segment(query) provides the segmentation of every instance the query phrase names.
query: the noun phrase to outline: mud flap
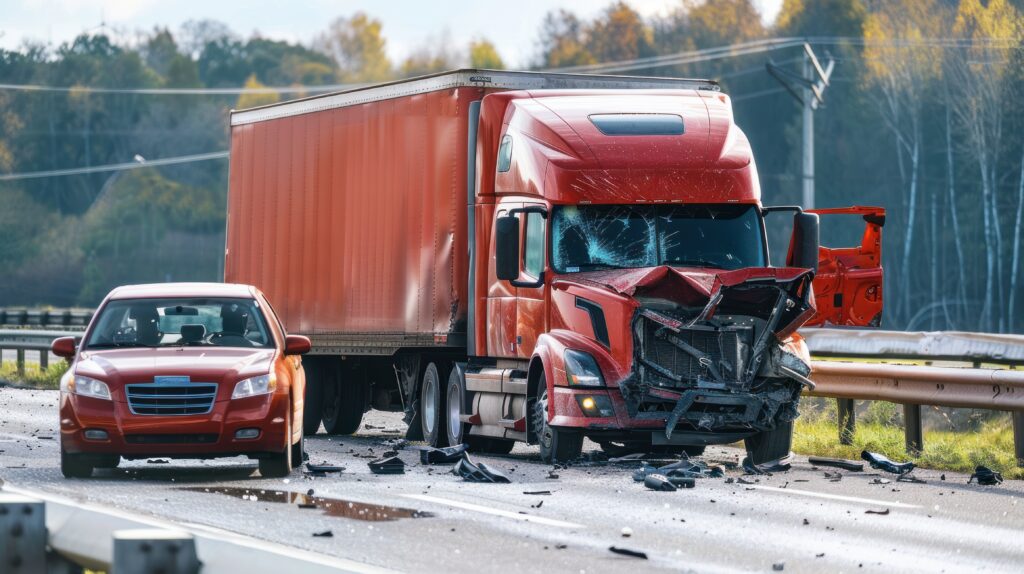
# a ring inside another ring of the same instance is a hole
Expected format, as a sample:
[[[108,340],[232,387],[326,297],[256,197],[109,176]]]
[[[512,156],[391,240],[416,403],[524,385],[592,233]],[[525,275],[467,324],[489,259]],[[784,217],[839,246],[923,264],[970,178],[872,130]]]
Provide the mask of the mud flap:
[[[757,465],[785,458],[790,454],[792,442],[793,428],[793,421],[779,421],[774,429],[760,432],[745,439],[745,447],[751,462]]]

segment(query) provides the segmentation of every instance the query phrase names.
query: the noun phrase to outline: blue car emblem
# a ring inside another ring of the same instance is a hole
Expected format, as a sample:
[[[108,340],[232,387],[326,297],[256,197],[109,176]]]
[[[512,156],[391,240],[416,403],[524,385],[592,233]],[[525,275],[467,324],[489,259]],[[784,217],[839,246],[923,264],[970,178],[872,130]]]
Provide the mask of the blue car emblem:
[[[154,379],[154,384],[161,385],[178,385],[190,383],[190,376],[156,376]]]

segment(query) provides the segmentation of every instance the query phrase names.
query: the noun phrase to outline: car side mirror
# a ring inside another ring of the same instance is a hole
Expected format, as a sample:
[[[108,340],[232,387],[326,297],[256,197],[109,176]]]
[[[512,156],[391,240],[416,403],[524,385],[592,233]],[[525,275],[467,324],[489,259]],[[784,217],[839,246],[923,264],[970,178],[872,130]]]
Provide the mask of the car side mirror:
[[[308,337],[300,335],[287,335],[285,342],[284,355],[302,355],[308,353],[311,349],[311,343]]]
[[[75,337],[61,337],[52,341],[51,346],[51,351],[53,354],[63,358],[70,358],[75,355],[77,347]]]
[[[820,237],[819,232],[819,216],[813,213],[799,212],[794,215],[793,230],[788,255],[787,266],[801,268],[808,268],[817,273],[818,269]]]
[[[520,245],[520,229],[518,217],[513,216],[504,216],[498,218],[496,222],[496,238],[495,243],[496,273],[497,279],[512,281],[518,279],[520,263],[519,257]]]

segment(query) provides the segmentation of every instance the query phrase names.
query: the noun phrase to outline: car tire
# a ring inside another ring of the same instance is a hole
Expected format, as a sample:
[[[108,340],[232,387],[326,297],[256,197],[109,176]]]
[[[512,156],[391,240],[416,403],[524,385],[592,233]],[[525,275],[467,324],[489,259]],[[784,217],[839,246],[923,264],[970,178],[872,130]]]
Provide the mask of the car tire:
[[[104,456],[94,459],[93,463],[96,469],[114,469],[118,467],[122,457],[118,455],[111,455],[109,456]]]
[[[90,459],[83,455],[67,453],[62,447],[60,455],[61,471],[65,478],[91,478],[94,468]]]
[[[324,398],[324,379],[327,368],[326,361],[305,359],[304,363],[305,383],[303,418],[303,431],[305,435],[312,436],[318,432],[322,421]]]
[[[540,455],[543,462],[554,464],[571,461],[579,458],[582,453],[583,435],[579,430],[553,427],[548,424],[548,411],[550,407],[550,402],[545,378],[542,374],[538,383],[537,397],[531,410],[532,420],[532,426],[535,430],[540,449]]]
[[[340,365],[325,369],[322,380],[324,389],[322,411],[322,420],[327,433],[334,435],[352,435],[359,429],[365,409],[368,386],[366,378],[362,372],[355,368],[339,369]]]
[[[449,379],[447,366],[443,363],[435,362],[430,362],[424,370],[421,380],[419,397],[420,407],[419,412],[424,441],[434,447],[444,447],[448,445],[447,416],[447,403],[445,390],[447,386],[443,382]]]
[[[291,458],[293,467],[300,467],[305,459],[305,452],[304,447],[305,433],[303,433],[298,442],[293,445],[292,446]]]
[[[779,421],[774,429],[760,432],[749,437],[744,440],[746,450],[753,464],[763,464],[782,459],[788,456],[791,450],[793,431],[793,421],[783,422]]]
[[[289,445],[284,448],[283,452],[276,453],[259,459],[259,469],[260,473],[263,478],[284,478],[291,474],[293,467],[293,459],[294,445]],[[286,428],[286,440],[291,441],[291,425],[290,422]]]

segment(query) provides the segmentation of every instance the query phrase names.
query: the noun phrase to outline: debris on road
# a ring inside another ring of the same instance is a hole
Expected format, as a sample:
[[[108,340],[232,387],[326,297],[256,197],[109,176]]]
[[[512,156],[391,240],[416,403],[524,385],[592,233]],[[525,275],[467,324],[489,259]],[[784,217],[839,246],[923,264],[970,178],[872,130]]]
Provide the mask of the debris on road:
[[[872,468],[900,475],[905,474],[913,470],[916,466],[914,462],[897,463],[878,453],[874,453],[864,450],[861,455],[862,459],[868,462]]]
[[[553,493],[552,492],[548,490],[545,490],[541,491],[524,491],[523,494],[526,495],[550,495]]]
[[[863,464],[843,459],[820,457],[812,457],[814,456],[808,458],[808,462],[813,465],[834,467],[855,472],[863,471]]]
[[[783,571],[784,569],[784,563],[782,562],[776,562],[778,563],[774,563],[772,567],[773,571]]]
[[[783,462],[774,462],[770,464],[754,464],[749,455],[742,460],[742,466],[746,474],[753,475],[770,475],[777,472],[788,472],[791,468],[791,464]]]
[[[637,482],[644,482],[649,475],[662,475],[669,479],[680,478],[705,478],[710,477],[715,478],[724,476],[724,471],[719,467],[708,467],[704,462],[684,459],[667,465],[656,467],[646,463],[633,473],[633,480]]]
[[[375,460],[368,463],[371,472],[375,474],[405,474],[405,463],[399,457],[393,456]]]
[[[921,484],[926,484],[926,481],[915,476],[909,472],[899,476],[897,479],[898,482],[905,482]]]
[[[826,471],[823,476],[831,482],[837,482],[841,481],[843,477],[842,473],[837,472],[833,473]]]
[[[511,483],[510,479],[505,475],[499,471],[490,467],[484,463],[473,463],[466,452],[462,456],[452,470],[453,474],[461,476],[464,480],[472,482],[493,483]]]
[[[633,529],[629,527],[623,527],[620,532],[622,537],[627,538],[631,537],[633,533]]]
[[[612,546],[608,548],[610,552],[621,555],[647,560],[648,558],[647,553],[630,549]]]
[[[317,532],[312,534],[313,537],[333,537],[333,532],[330,530],[325,530],[327,531]]]
[[[671,492],[677,490],[677,488],[666,476],[659,474],[648,474],[644,479],[644,485],[649,489],[657,491]]]
[[[1003,480],[1001,473],[980,465],[976,467],[975,473],[970,476],[968,483],[969,485],[973,480],[977,479],[979,485],[983,485],[987,486],[1001,484]]]
[[[877,477],[872,480],[871,484],[878,484],[882,485],[891,483],[891,480],[882,478],[877,478]]]
[[[344,467],[334,465],[324,464],[320,464],[306,463],[306,468],[312,473],[331,473],[340,472],[344,471]]]
[[[883,515],[887,515],[890,513],[890,509],[887,508],[883,510],[876,510],[870,509],[865,511],[865,514]]]
[[[444,464],[457,463],[468,448],[468,444],[462,444],[444,448],[425,447],[420,451],[420,460],[422,464]]]

